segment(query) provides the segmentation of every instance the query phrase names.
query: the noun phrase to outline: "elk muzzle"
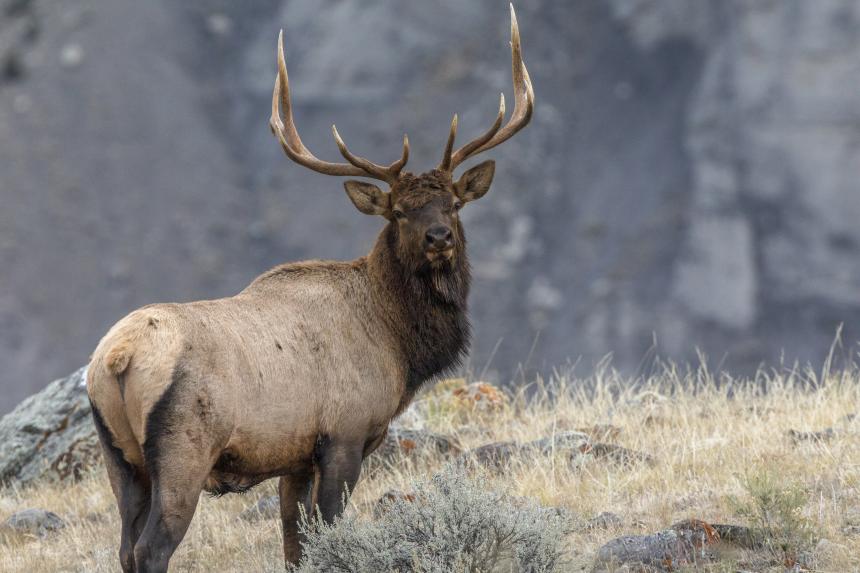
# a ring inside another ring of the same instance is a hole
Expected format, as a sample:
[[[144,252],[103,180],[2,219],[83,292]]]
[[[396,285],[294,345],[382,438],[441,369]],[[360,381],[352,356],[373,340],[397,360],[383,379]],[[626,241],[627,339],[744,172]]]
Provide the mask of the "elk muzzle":
[[[454,248],[453,231],[448,225],[437,224],[430,227],[425,234],[425,251],[428,258],[431,262],[442,260],[451,260]]]

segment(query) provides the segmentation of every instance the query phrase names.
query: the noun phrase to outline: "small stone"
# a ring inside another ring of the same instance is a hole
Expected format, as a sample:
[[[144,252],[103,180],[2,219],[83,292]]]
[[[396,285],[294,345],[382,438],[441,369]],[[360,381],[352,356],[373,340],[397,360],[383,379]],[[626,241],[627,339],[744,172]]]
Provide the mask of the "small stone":
[[[487,468],[500,469],[504,468],[514,456],[522,452],[522,446],[516,442],[510,441],[508,442],[497,442],[486,444],[468,451],[461,456],[464,462],[469,463],[473,463]]]
[[[727,524],[710,524],[717,533],[722,541],[746,549],[760,549],[763,545],[763,541],[762,536],[749,527]]]
[[[836,431],[832,428],[828,428],[818,431],[805,431],[789,430],[788,435],[795,444],[802,442],[827,442],[833,439],[836,435]]]
[[[84,58],[84,52],[82,46],[76,43],[70,43],[63,46],[60,52],[60,62],[62,66],[69,68],[77,67],[81,64]]]
[[[622,428],[611,424],[595,424],[587,426],[583,426],[573,421],[566,419],[560,419],[554,421],[546,426],[545,431],[550,434],[567,431],[576,431],[587,435],[590,439],[598,441],[613,441],[620,437],[622,433]]]
[[[597,442],[585,445],[577,451],[572,452],[570,460],[573,464],[578,464],[585,458],[589,457],[599,459],[604,459],[624,465],[632,465],[638,463],[645,463],[652,464],[656,461],[651,455],[617,445]]]
[[[610,512],[601,512],[586,523],[586,529],[604,529],[617,528],[623,525],[623,519],[617,514]]]
[[[99,513],[91,512],[84,515],[83,519],[89,523],[100,524],[109,523],[109,517],[104,513]]]
[[[280,503],[279,496],[275,495],[271,495],[262,498],[255,504],[247,508],[240,513],[238,517],[244,521],[252,523],[265,520],[280,518]]]
[[[536,449],[545,454],[549,454],[571,450],[579,452],[588,447],[591,441],[589,436],[583,432],[575,431],[568,431],[559,433],[527,443],[524,448]]]
[[[56,514],[46,510],[33,508],[20,511],[13,514],[0,526],[0,538],[13,537],[19,537],[43,539],[57,532],[66,526],[65,521]]]
[[[382,443],[373,455],[379,459],[390,460],[401,456],[424,455],[429,454],[445,456],[457,455],[463,450],[455,438],[424,430],[402,428],[398,426],[391,426],[388,431]]]

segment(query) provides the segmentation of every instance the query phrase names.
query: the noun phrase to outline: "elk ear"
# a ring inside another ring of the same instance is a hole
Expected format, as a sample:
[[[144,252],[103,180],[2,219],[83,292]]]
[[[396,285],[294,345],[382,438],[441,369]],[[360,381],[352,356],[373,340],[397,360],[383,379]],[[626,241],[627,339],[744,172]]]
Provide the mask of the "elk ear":
[[[365,214],[374,215],[390,216],[390,201],[389,194],[384,192],[377,186],[369,183],[353,180],[349,180],[344,183],[346,192],[349,197],[358,210]]]
[[[456,192],[462,201],[467,202],[473,201],[482,197],[489,189],[494,175],[495,163],[492,159],[481,163],[476,166],[469,169],[459,178],[455,185]]]

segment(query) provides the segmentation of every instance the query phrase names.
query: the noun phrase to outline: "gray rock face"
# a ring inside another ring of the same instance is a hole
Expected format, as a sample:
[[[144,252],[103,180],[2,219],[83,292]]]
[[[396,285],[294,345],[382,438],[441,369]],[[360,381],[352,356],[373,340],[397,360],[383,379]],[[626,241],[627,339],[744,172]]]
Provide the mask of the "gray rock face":
[[[860,36],[858,2],[615,0],[608,2],[528,2],[518,6],[525,52],[538,97],[534,123],[512,141],[487,154],[500,160],[493,189],[486,199],[464,210],[475,276],[472,312],[476,329],[472,364],[485,365],[504,382],[523,360],[527,376],[583,355],[587,363],[612,351],[618,366],[635,369],[657,336],[658,352],[676,359],[689,358],[696,346],[734,368],[780,358],[821,361],[840,321],[850,341],[860,320],[860,145]],[[46,381],[82,363],[110,324],[135,307],[151,302],[216,297],[235,293],[265,268],[288,259],[356,257],[367,251],[382,222],[355,213],[336,181],[289,164],[267,129],[277,30],[284,26],[297,120],[306,145],[324,159],[338,158],[328,128],[334,122],[354,150],[382,162],[396,157],[401,132],[410,132],[414,170],[427,169],[439,159],[451,114],[458,110],[462,137],[484,130],[491,120],[498,91],[510,91],[506,8],[493,1],[319,3],[313,0],[147,2],[0,0],[0,268],[0,396],[0,411],[8,409]]]
[[[101,461],[101,450],[93,423],[85,385],[85,369],[81,368],[70,376],[55,381],[42,391],[26,399],[13,411],[0,419],[0,486],[13,484],[17,486],[27,485],[38,479],[76,479]]]

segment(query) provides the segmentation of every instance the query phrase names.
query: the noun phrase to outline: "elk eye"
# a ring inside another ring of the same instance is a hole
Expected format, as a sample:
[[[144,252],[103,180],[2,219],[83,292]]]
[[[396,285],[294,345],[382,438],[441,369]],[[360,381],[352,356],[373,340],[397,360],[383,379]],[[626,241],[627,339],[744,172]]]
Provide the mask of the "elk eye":
[[[461,201],[455,201],[453,204],[453,209],[456,211],[460,210],[463,205]]]
[[[406,216],[402,211],[398,209],[394,209],[393,212],[394,217],[399,220],[402,220],[406,218]]]

